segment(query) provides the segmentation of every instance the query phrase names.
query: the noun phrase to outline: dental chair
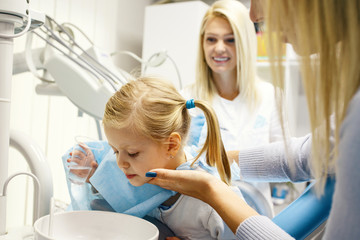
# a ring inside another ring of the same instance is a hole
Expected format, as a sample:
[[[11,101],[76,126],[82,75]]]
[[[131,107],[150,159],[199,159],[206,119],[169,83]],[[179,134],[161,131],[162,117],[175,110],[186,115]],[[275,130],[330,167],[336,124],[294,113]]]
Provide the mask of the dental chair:
[[[274,223],[275,223],[293,237],[298,240],[305,239],[320,239],[322,235],[331,207],[335,184],[335,179],[332,177],[328,177],[323,194],[320,198],[317,197],[314,191],[315,182],[311,183],[305,190],[303,194],[294,201],[286,208],[272,219]]]
[[[297,240],[308,239],[320,239],[323,233],[330,210],[332,202],[332,198],[334,190],[335,182],[334,178],[328,177],[323,194],[319,199],[316,195],[314,191],[315,182],[313,182],[306,188],[301,196],[300,196],[288,206],[278,214],[272,218],[272,214],[270,206],[263,195],[253,186],[245,182],[236,182],[235,184],[241,191],[247,203],[259,213],[272,219],[272,221]]]

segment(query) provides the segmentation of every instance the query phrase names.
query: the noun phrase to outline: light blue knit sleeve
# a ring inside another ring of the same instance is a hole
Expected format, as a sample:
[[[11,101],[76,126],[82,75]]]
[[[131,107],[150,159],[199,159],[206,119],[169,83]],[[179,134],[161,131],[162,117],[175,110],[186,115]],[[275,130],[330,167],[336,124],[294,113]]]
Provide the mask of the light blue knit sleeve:
[[[291,138],[288,144],[287,152],[285,148],[284,142],[276,142],[261,146],[240,151],[239,156],[239,163],[241,179],[247,181],[283,182],[293,181],[294,182],[307,181],[311,179],[312,175],[309,164],[311,152],[311,134],[298,138]]]
[[[260,216],[254,216],[249,218],[239,225],[237,229],[236,235],[238,240],[267,240],[281,239],[282,240],[292,240],[294,239],[274,223],[267,217],[259,215]]]

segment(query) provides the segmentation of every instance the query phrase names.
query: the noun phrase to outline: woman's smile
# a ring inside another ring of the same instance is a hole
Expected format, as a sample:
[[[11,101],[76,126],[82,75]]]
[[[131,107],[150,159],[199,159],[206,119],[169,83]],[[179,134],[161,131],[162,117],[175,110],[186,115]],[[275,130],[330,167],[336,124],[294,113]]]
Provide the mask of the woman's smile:
[[[221,64],[227,63],[230,59],[230,57],[213,57],[213,59],[216,63]]]

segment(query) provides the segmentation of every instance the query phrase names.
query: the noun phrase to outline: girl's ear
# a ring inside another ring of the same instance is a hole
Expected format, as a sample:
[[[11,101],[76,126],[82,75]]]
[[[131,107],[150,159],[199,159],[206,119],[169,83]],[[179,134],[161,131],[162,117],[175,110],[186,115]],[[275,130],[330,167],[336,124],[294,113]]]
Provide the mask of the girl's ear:
[[[175,132],[171,133],[168,139],[167,146],[167,150],[170,155],[175,156],[180,148],[181,146],[181,137],[179,133]]]

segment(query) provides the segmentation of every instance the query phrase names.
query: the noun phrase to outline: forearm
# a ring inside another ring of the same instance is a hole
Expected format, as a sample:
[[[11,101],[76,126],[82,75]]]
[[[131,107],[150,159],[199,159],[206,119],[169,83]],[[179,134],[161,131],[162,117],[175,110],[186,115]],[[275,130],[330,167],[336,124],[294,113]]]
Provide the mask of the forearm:
[[[238,155],[238,160],[243,180],[250,181],[272,181],[276,182],[289,181],[306,181],[312,178],[311,171],[309,167],[309,161],[311,153],[311,136],[309,135],[299,138],[290,138],[288,144],[288,148],[286,148],[284,142],[277,142],[240,151]]]
[[[207,203],[214,208],[231,230],[235,233],[238,227],[243,221],[252,216],[260,215],[248,205],[246,204],[244,200],[240,197],[228,186],[222,182],[218,181],[208,181],[204,190],[203,188],[202,200]]]
[[[209,204],[213,208],[214,208],[223,220],[239,239],[280,239],[293,240],[293,238],[285,232],[268,218],[260,215],[248,205],[234,192],[225,183],[218,181],[207,181],[207,183],[202,190],[201,196],[203,201]]]

